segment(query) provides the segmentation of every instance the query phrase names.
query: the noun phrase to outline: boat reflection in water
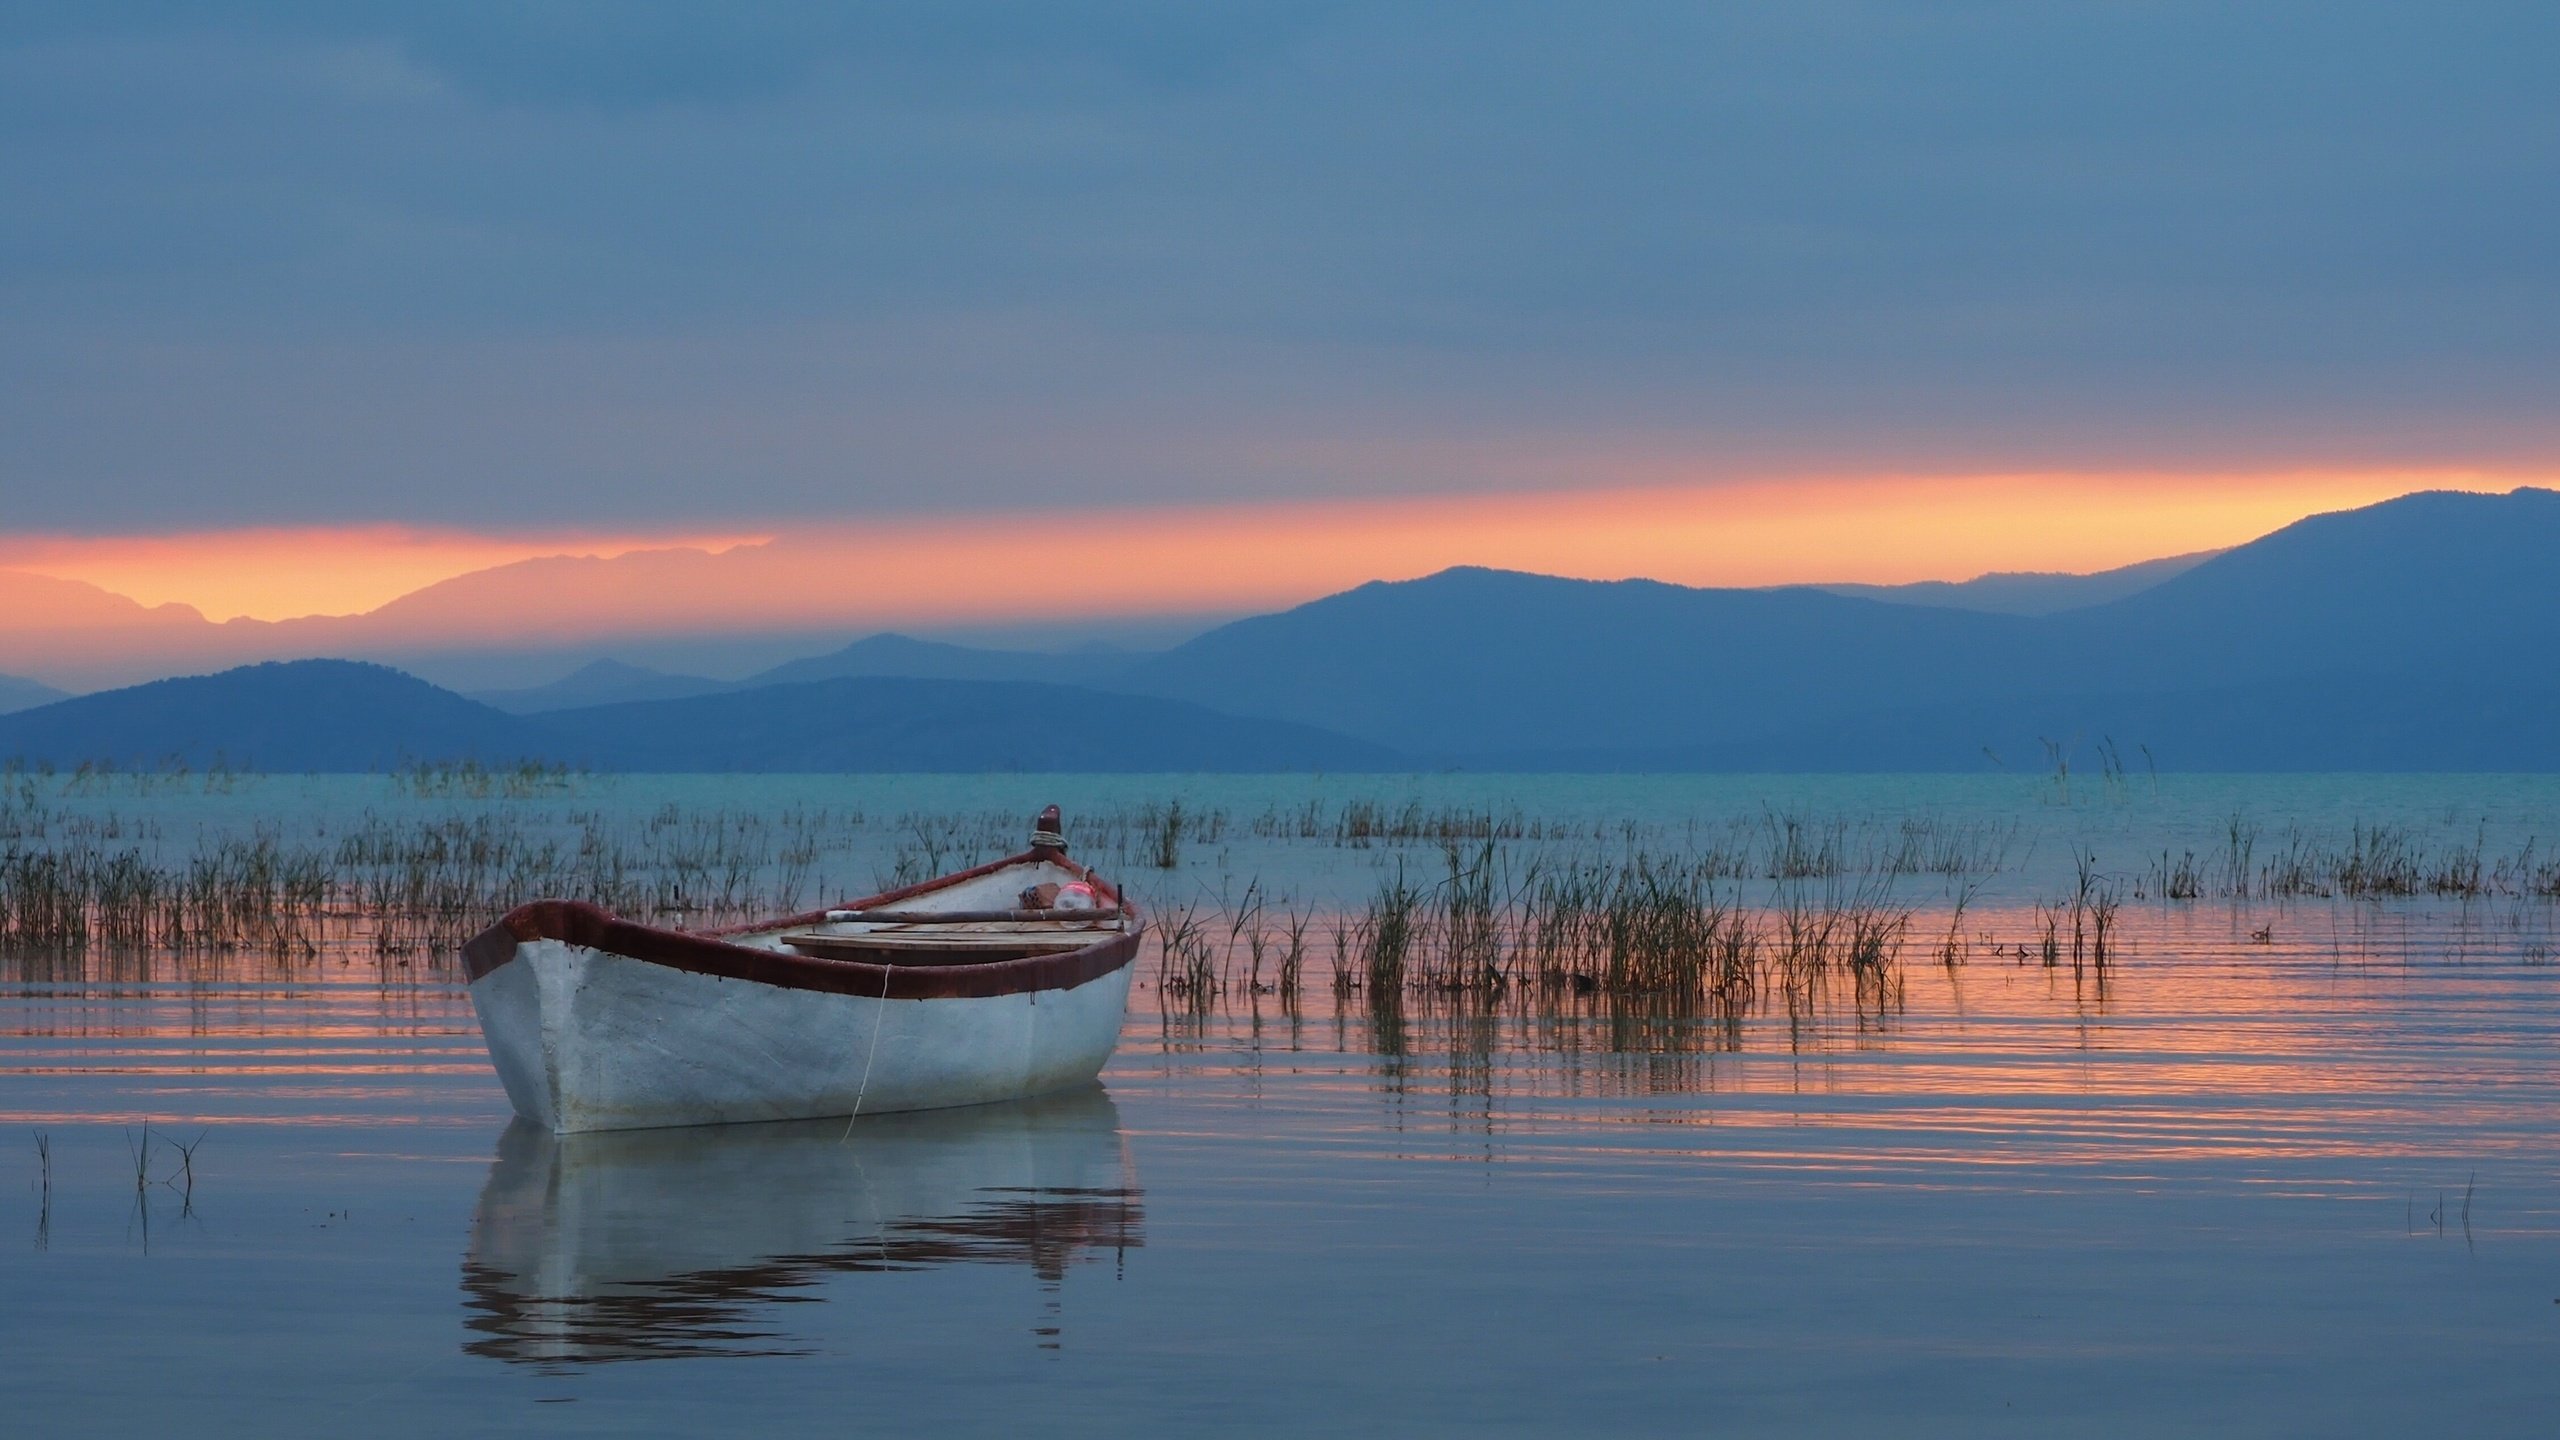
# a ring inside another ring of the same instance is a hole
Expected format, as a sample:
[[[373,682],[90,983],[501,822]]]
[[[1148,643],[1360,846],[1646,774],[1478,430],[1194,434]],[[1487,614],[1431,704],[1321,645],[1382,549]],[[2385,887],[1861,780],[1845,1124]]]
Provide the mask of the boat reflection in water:
[[[800,1354],[812,1348],[775,1328],[779,1306],[816,1299],[810,1287],[831,1276],[976,1263],[1029,1267],[1051,1296],[1071,1265],[1109,1257],[1142,1244],[1142,1211],[1110,1099],[1099,1086],[1011,1104],[866,1117],[849,1129],[844,1119],[552,1136],[520,1120],[506,1131],[478,1206],[462,1275],[469,1353],[552,1368],[652,1358]],[[1053,1340],[1054,1317],[1035,1332]]]

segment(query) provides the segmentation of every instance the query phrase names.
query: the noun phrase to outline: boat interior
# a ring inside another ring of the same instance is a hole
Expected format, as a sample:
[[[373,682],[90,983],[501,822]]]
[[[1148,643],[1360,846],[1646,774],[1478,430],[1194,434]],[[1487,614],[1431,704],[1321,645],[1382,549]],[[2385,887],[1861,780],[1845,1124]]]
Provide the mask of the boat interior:
[[[936,966],[996,963],[1077,950],[1121,932],[1128,923],[1116,892],[1078,870],[1045,858],[1027,861],[871,907],[829,911],[819,924],[803,924],[739,940],[819,958],[874,964]]]

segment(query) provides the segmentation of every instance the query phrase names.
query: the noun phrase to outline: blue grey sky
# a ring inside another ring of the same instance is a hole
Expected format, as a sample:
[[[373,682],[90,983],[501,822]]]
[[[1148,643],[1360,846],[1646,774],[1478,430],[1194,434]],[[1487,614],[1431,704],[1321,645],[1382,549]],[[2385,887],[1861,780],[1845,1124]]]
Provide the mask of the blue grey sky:
[[[997,507],[1459,492],[1827,472],[2548,465],[2560,449],[2560,6],[2541,4],[824,4],[12,4],[0,35],[0,529],[89,532],[381,520],[469,526],[742,523]]]

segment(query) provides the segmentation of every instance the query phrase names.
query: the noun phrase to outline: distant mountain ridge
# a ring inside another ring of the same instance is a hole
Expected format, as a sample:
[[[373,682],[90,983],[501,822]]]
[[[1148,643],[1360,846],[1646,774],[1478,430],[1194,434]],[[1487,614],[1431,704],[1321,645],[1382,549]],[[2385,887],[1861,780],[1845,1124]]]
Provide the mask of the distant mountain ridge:
[[[1832,583],[1805,587],[1856,598],[2017,615],[2049,615],[2124,598],[2155,586],[2227,551],[2210,550],[2146,561],[2089,574],[2050,572],[1992,572],[1961,582],[1927,581],[1890,585]]]
[[[467,692],[469,698],[511,714],[528,715],[592,705],[632,701],[685,698],[735,688],[734,684],[702,677],[672,674],[608,659],[593,661],[559,680],[523,689]]]
[[[0,757],[67,767],[97,760],[132,769],[177,764],[302,772],[384,771],[417,760],[476,758],[505,761],[547,757],[541,739],[526,723],[387,667],[359,662],[317,660],[260,664],[207,676],[175,678],[66,700],[0,718]]]
[[[2560,649],[2560,491],[2526,488],[2504,496],[2422,492],[2356,510],[2313,516],[2216,557],[2163,584],[2124,599],[2055,617],[2058,633],[2083,650],[2121,645],[2122,659],[2102,668],[2143,685],[2204,675],[2245,682],[2285,674],[2361,673],[2422,679],[2447,674],[2541,678]]]
[[[230,758],[285,768],[363,768],[448,754],[561,758],[602,768],[1406,768],[1893,770],[2042,766],[2048,743],[2088,764],[2100,744],[2163,769],[2560,769],[2560,496],[2527,488],[2507,495],[2429,493],[2306,520],[2110,599],[2036,614],[1838,594],[1817,588],[1707,589],[1643,580],[1599,582],[1463,567],[1415,580],[1371,583],[1288,610],[1231,622],[1159,654],[1059,655],[974,649],[885,633],[733,683],[599,663],[549,686],[491,696],[524,713],[506,714],[378,666],[263,666],[58,702],[0,718],[0,756],[94,754],[143,763],[225,744]]]
[[[66,692],[38,682],[13,676],[0,675],[0,716],[46,704],[69,697]]]
[[[1185,703],[1036,683],[859,678],[770,686],[712,695],[510,715],[383,666],[334,659],[270,663],[79,697],[0,718],[0,757],[66,768],[90,761],[130,768],[225,766],[279,772],[379,772],[425,762],[556,763],[608,771],[763,772],[1060,770],[1116,772],[1404,769],[1412,762],[1386,748],[1311,727],[1228,715]]]
[[[891,631],[860,638],[840,650],[775,666],[738,683],[743,687],[864,676],[888,676],[927,679],[1034,681],[1078,685],[1105,684],[1132,669],[1144,656],[1107,647],[1091,647],[1071,652],[1042,652],[980,648],[924,640]]]
[[[535,694],[599,659],[674,673],[731,677],[762,667],[794,666],[789,674],[749,673],[738,684],[877,673],[960,679],[1018,679],[1077,684],[1115,683],[1120,662],[1211,628],[1211,617],[1138,643],[1142,649],[1006,650],[879,635],[844,643],[856,630],[826,616],[886,613],[901,599],[897,587],[816,536],[788,536],[716,551],[681,547],[599,556],[559,555],[512,562],[438,581],[360,614],[212,621],[185,604],[147,606],[83,582],[0,569],[0,670],[84,691],[273,660],[344,657],[388,664],[515,707],[559,708],[578,697]],[[1814,587],[1905,603],[2037,614],[2118,596],[2186,556],[2090,576],[1994,575],[1940,585]],[[805,614],[777,619],[770,609],[778,584],[804,597]]]
[[[513,714],[537,714],[591,705],[690,697],[750,690],[766,686],[850,678],[887,678],[1016,681],[1092,686],[1105,683],[1128,670],[1144,657],[1104,646],[1063,653],[988,649],[923,640],[890,631],[860,638],[835,651],[782,663],[733,682],[671,673],[609,659],[596,660],[549,684],[521,689],[469,692],[473,698]]]
[[[772,685],[676,700],[630,703],[551,713],[536,722],[554,734],[554,753],[600,769],[648,772],[1173,772],[1366,771],[1411,769],[1412,761],[1386,748],[1311,726],[1232,716],[1181,702],[1029,682],[870,677],[843,678]]]
[[[1226,626],[1141,665],[1124,683],[1148,693],[1198,700],[1214,694],[1235,710],[1308,722],[1322,714],[1348,733],[1464,763],[1495,753],[1586,748],[1662,748],[1747,738],[1809,713],[1827,715],[1872,704],[1882,688],[1907,705],[1954,700],[1999,684],[2036,651],[2037,621],[1842,597],[1811,590],[1699,590],[1648,581],[1600,582],[1462,567],[1416,581],[1371,584],[1291,610]]]
[[[0,570],[0,669],[85,688],[129,683],[143,675],[193,674],[268,660],[350,657],[448,673],[527,675],[526,657],[548,653],[564,664],[584,664],[611,651],[698,655],[683,665],[724,669],[731,658],[751,655],[767,665],[802,659],[819,643],[841,643],[847,627],[826,617],[830,609],[855,616],[900,601],[899,589],[812,536],[785,538],[718,551],[688,548],[634,551],[606,557],[563,555],[517,561],[439,581],[363,613],[268,620],[238,618],[216,623],[186,605],[146,607],[94,585]],[[778,581],[824,592],[802,617],[776,620],[769,611]],[[1017,674],[949,674],[940,678],[1052,678],[1029,659]],[[479,678],[473,688],[496,688],[493,679]]]
[[[2126,753],[2158,736],[2154,758],[2166,768],[2560,769],[2560,712],[2550,708],[2549,661],[2560,649],[2560,493],[2529,488],[2501,496],[2436,491],[2303,521],[2117,600],[2042,616],[1996,614],[1796,591],[1694,589],[1647,581],[1593,582],[1475,569],[1368,586],[1215,630],[1137,667],[1123,683],[1133,689],[1331,726],[1448,763],[1493,768],[1962,769],[2038,753],[2047,738],[2082,751],[2109,737]]]

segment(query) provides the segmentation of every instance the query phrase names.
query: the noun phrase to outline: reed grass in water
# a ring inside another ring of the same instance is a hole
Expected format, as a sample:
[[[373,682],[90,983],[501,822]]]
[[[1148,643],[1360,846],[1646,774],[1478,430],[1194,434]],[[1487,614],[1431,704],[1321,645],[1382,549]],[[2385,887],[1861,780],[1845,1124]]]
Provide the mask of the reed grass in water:
[[[1202,895],[1191,910],[1156,909],[1168,986],[1188,995],[1301,991],[1329,951],[1332,989],[1342,993],[1690,995],[1730,1004],[1832,975],[1883,990],[1909,938],[1912,910],[1892,897],[1901,877],[1925,877],[1962,896],[2009,865],[2016,824],[1919,815],[1878,822],[1781,811],[1648,827],[1378,799],[1312,800],[1246,817],[1178,798],[1073,816],[1074,853],[1113,876],[1161,875],[1137,891]],[[0,765],[0,946],[17,954],[150,951],[306,956],[327,948],[369,950],[390,962],[446,954],[509,907],[538,896],[585,900],[648,922],[693,929],[777,914],[929,877],[1021,849],[1020,811],[881,813],[855,807],[607,809],[580,796],[627,782],[543,768],[416,767],[388,779],[401,802],[288,832],[260,827],[186,835],[183,795],[236,793],[265,779],[225,769],[53,773]],[[2119,881],[2083,858],[2070,893],[2047,904],[2027,944],[1992,948],[2022,963],[2103,967],[2118,949],[2123,898],[2168,902],[2427,897],[2560,899],[2560,857],[2533,844],[2494,855],[2481,834],[2447,843],[2387,824],[2270,835],[2236,814],[2219,838],[2159,853],[2139,876]],[[1247,884],[1241,898],[1212,900],[1187,876],[1223,864],[1229,828],[1272,844],[1384,850],[1369,898],[1338,917]],[[1951,966],[1971,954],[1960,901],[1945,936],[1923,946]],[[153,801],[123,812],[107,807],[120,795]]]

